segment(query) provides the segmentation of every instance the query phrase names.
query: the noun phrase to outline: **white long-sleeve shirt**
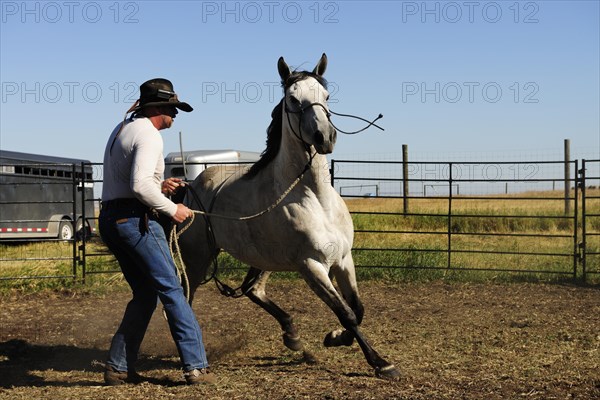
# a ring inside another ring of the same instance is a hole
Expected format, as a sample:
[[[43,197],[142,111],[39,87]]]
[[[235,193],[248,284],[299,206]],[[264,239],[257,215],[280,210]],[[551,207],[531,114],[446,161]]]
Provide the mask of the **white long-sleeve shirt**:
[[[110,136],[104,154],[104,170],[102,196],[102,201],[106,201],[121,198],[136,198],[146,205],[172,217],[176,213],[177,205],[163,195],[161,191],[161,184],[164,172],[163,141],[159,132],[148,118],[137,118],[132,121],[128,119],[116,140],[114,139],[121,125],[117,125]]]

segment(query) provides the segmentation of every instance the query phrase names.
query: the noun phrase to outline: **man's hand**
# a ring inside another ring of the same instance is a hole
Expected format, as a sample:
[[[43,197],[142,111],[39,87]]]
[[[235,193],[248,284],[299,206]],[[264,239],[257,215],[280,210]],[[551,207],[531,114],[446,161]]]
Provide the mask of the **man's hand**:
[[[172,195],[181,187],[185,185],[185,183],[182,179],[173,177],[169,178],[168,178],[162,182],[161,187],[161,192],[166,195]]]
[[[193,211],[184,205],[182,204],[176,204],[177,206],[177,210],[175,214],[174,214],[172,218],[175,222],[180,223],[184,221],[193,215]]]

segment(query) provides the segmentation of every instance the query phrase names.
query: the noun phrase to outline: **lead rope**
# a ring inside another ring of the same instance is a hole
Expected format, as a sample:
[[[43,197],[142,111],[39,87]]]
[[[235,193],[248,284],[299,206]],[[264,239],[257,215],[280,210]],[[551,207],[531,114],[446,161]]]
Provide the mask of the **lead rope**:
[[[336,130],[342,133],[350,135],[356,134],[362,132],[372,126],[373,126],[383,131],[385,129],[374,123],[383,117],[383,114],[380,113],[376,118],[371,121],[356,115],[339,113],[329,110],[329,113],[334,115],[343,117],[354,118],[368,123],[368,125],[361,129],[352,132],[344,131],[335,126],[329,117],[329,114],[328,116],[329,121]]]
[[[175,263],[177,275],[182,285],[187,302],[189,303],[190,297],[190,293],[189,282],[186,271],[185,264],[182,257],[180,249],[178,240],[181,235],[191,226],[194,220],[194,214],[189,218],[189,223],[186,224],[179,232],[174,224],[172,228],[169,237],[169,246],[171,253],[171,255]]]
[[[303,177],[305,173],[310,167],[314,154],[310,158],[309,163],[307,164],[302,172],[294,181],[282,194],[276,201],[265,209],[255,214],[250,215],[246,216],[237,217],[213,213],[203,211],[199,210],[193,210],[194,214],[198,214],[203,215],[208,217],[212,217],[231,220],[241,221],[245,221],[257,218],[271,211],[277,207],[297,185]]]

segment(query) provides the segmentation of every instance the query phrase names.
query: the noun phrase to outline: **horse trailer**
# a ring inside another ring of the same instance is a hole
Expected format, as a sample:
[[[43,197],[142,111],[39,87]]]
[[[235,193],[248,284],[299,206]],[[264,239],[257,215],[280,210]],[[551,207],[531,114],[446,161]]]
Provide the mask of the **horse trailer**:
[[[246,164],[250,165],[256,162],[260,157],[260,153],[256,152],[229,150],[196,150],[198,151],[175,152],[169,153],[165,158],[165,178],[174,177],[180,178],[187,181],[193,181],[202,171],[211,166],[225,164]]]
[[[93,169],[89,161],[84,160],[0,150],[0,240],[41,239],[57,238],[63,240],[70,240],[77,234],[91,234],[95,232],[95,216],[94,203],[84,199],[93,199]]]

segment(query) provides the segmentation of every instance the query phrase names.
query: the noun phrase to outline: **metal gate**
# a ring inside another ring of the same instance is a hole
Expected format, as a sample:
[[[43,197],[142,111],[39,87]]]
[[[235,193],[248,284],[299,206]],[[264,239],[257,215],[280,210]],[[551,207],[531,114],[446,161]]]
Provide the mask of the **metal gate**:
[[[600,160],[583,160],[581,169],[579,173],[582,196],[581,208],[582,220],[582,240],[580,244],[580,261],[582,270],[582,274],[584,281],[589,275],[596,274],[600,274],[600,268],[597,267],[600,256],[600,213],[598,205],[600,202],[600,194],[595,190],[600,188]],[[588,269],[588,260],[591,265],[597,266]],[[594,171],[593,173],[588,175],[588,171]]]

